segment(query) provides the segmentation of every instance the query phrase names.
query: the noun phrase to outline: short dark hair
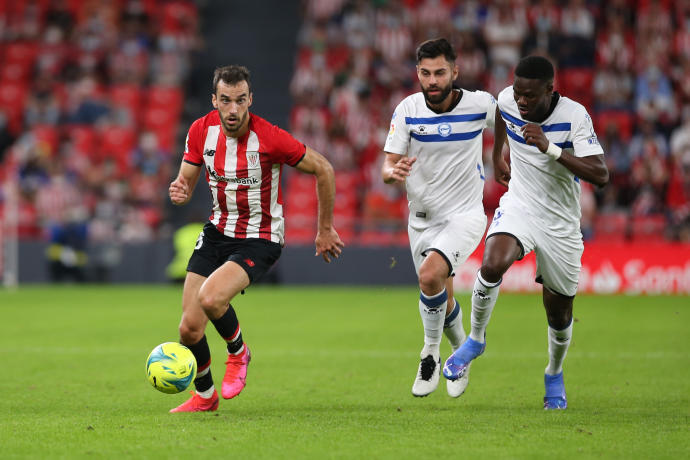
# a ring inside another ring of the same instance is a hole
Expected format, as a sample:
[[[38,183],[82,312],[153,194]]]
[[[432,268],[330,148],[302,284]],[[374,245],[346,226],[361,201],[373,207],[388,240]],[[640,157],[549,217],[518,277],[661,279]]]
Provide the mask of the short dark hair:
[[[545,57],[536,55],[532,55],[523,58],[520,60],[515,69],[515,76],[530,79],[537,79],[543,81],[553,80],[554,76],[554,68],[551,62]]]
[[[250,71],[246,67],[238,65],[227,65],[215,69],[213,79],[213,94],[216,94],[218,84],[221,80],[227,84],[234,85],[246,80],[249,89],[250,94],[251,92]]]
[[[435,58],[439,56],[444,56],[447,61],[451,63],[455,63],[457,55],[452,45],[444,38],[433,39],[428,40],[420,44],[417,49],[417,62],[420,63],[422,59],[429,58]]]

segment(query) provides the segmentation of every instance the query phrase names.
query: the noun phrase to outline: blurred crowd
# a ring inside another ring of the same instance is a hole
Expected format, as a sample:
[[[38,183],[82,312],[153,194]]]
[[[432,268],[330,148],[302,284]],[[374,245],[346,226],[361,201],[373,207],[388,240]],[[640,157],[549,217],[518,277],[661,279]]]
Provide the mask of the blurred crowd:
[[[422,0],[302,0],[302,24],[290,87],[294,102],[289,129],[299,139],[327,156],[335,168],[338,193],[335,212],[338,231],[346,241],[375,245],[406,244],[407,205],[403,188],[383,184],[380,178],[382,149],[395,106],[406,96],[417,91],[415,48],[422,40],[448,36],[457,48],[461,87],[497,93],[512,82],[512,70],[521,56],[536,53],[548,56],[557,67],[556,90],[584,104],[592,116],[611,172],[611,184],[600,191],[583,183],[583,232],[586,238],[602,241],[629,239],[690,241],[690,0],[506,0],[484,1]],[[19,230],[21,238],[39,238],[82,248],[89,242],[148,241],[164,233],[166,189],[179,159],[183,97],[181,88],[190,74],[191,54],[202,48],[198,8],[193,0],[0,0],[0,179],[3,184],[18,176]],[[286,171],[287,243],[313,243],[317,207],[313,177]],[[487,213],[492,214],[504,189],[494,182],[490,154],[493,133],[484,134],[485,202]],[[0,209],[7,204],[7,188],[0,188]]]
[[[556,90],[586,106],[592,117],[611,173],[611,183],[601,191],[583,183],[582,201],[584,238],[602,241],[637,240],[690,240],[690,0],[506,0],[484,1],[422,0],[305,0],[296,66],[290,87],[295,103],[290,119],[292,134],[327,155],[339,173],[336,223],[347,239],[376,244],[393,244],[405,242],[406,204],[403,189],[384,185],[380,178],[381,152],[395,106],[406,96],[419,90],[415,69],[415,47],[424,40],[444,36],[452,40],[458,52],[459,87],[486,90],[495,95],[512,82],[512,70],[521,56],[535,53],[549,57],[557,68]],[[296,175],[291,175],[286,202],[288,240],[307,239],[313,227],[313,202],[308,195],[314,184]],[[487,170],[484,201],[487,212],[491,215],[505,189],[493,180],[491,161],[492,133],[485,133],[484,163]]]
[[[197,8],[192,0],[0,0],[0,178],[3,184],[17,177],[19,233],[21,238],[41,238],[74,249],[72,256],[61,253],[55,257],[77,257],[88,241],[105,242],[148,241],[156,235],[161,227],[166,196],[162,191],[167,189],[176,155],[178,130],[183,104],[181,85],[189,75],[190,53],[200,46]],[[8,206],[8,188],[0,188],[0,206]]]

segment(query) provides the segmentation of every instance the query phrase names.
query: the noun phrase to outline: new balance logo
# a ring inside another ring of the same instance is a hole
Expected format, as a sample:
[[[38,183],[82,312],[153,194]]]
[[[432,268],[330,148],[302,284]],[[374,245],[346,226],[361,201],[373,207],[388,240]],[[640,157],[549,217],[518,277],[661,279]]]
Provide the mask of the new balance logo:
[[[212,150],[208,149],[210,150],[205,150],[203,154],[210,157],[214,156],[216,151],[214,150]]]

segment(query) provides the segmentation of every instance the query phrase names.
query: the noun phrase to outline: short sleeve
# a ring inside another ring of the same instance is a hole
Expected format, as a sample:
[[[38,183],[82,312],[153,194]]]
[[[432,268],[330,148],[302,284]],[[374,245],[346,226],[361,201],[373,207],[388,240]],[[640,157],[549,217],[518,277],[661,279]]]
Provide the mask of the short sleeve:
[[[201,118],[192,124],[188,132],[185,143],[185,148],[183,157],[183,161],[198,166],[203,165],[203,159],[202,152],[203,154],[202,137],[202,129]]]
[[[487,113],[486,117],[485,128],[494,128],[495,122],[495,118],[497,103],[495,98],[490,93],[486,92],[484,94],[486,97],[486,107]]]
[[[285,163],[291,166],[296,166],[306,153],[306,146],[297,140],[289,133],[278,127],[273,125],[271,128],[270,145],[270,153],[275,163]]]
[[[406,114],[402,101],[396,108],[393,114],[388,135],[385,143],[384,150],[385,152],[397,154],[406,155],[409,146],[410,138],[405,116]]]
[[[593,123],[591,117],[583,107],[575,113],[580,118],[579,121],[573,120],[579,123],[573,133],[573,143],[574,155],[577,157],[584,157],[594,155],[599,155],[604,153],[601,147],[594,129]]]

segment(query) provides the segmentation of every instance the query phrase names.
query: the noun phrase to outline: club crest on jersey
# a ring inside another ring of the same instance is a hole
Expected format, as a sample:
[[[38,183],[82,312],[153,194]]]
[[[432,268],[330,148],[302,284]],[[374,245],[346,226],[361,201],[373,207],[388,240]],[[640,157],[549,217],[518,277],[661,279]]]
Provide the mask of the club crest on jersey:
[[[257,152],[253,152],[251,153],[247,153],[246,157],[247,157],[248,168],[256,168],[258,167],[260,163],[259,158],[259,153]]]
[[[446,123],[441,123],[438,127],[438,133],[443,137],[448,137],[451,133],[451,128],[450,124]]]

